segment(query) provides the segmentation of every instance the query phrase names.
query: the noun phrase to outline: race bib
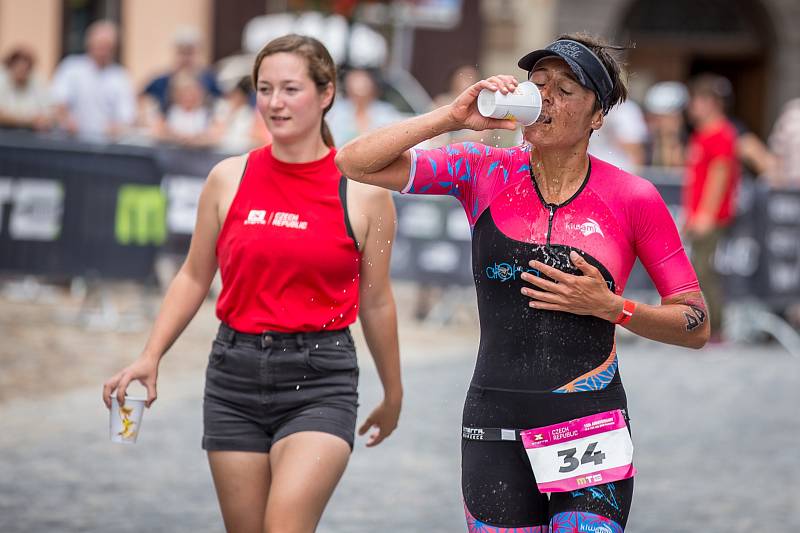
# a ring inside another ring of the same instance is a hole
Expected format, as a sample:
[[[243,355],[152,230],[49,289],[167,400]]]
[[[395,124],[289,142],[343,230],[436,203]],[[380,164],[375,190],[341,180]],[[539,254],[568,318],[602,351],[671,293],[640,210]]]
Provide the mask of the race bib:
[[[634,477],[635,471],[632,463],[633,446],[622,411],[618,409],[544,427],[521,431],[520,435],[529,458],[540,493],[565,492]]]

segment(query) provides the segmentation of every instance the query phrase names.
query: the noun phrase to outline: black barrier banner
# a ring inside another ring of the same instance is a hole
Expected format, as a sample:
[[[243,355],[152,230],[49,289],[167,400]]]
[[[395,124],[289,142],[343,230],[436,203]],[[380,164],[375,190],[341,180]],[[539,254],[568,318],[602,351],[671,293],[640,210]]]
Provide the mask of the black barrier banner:
[[[213,167],[226,156],[221,154],[202,150],[195,150],[161,147],[154,153],[163,176],[162,186],[168,200],[168,214],[167,227],[170,235],[189,236],[193,232],[199,196],[207,176]]]
[[[395,194],[394,198],[398,216],[397,233],[392,254],[392,276],[397,279],[413,280],[425,285],[445,286],[454,285],[470,285],[472,281],[471,256],[471,231],[462,207],[458,201],[450,197],[417,197]]]
[[[736,218],[720,240],[714,259],[714,267],[722,278],[726,297],[734,299],[751,296],[766,298],[771,291],[766,284],[766,264],[762,261],[764,236],[766,229],[764,221],[764,206],[769,202],[769,192],[764,186],[751,182],[743,182],[740,187],[737,214]],[[655,174],[655,185],[668,207],[679,229],[682,225],[684,220],[681,202],[681,184],[667,176]],[[655,299],[658,292],[638,259],[626,286],[626,294],[651,293]],[[687,245],[687,254],[691,254],[691,250]],[[796,226],[795,232],[800,231],[800,226]]]
[[[784,308],[800,300],[800,190],[774,190],[769,193],[765,211],[764,240],[765,247],[763,261],[765,265],[767,289],[771,303],[780,308]]]
[[[93,275],[102,277],[143,279],[151,274],[155,253],[186,254],[194,226],[198,199],[208,172],[224,155],[208,151],[83,144],[0,130],[0,271],[58,276]],[[746,180],[741,186],[737,219],[720,243],[714,261],[725,282],[727,297],[754,297],[777,309],[800,299],[800,191],[770,191],[758,183]],[[471,285],[471,233],[462,206],[451,197],[395,196],[399,224],[392,259],[392,276],[429,285]],[[650,168],[643,173],[656,185],[680,228],[681,222],[681,172]],[[657,293],[638,260],[625,289],[629,293]]]
[[[3,133],[0,144],[0,271],[56,276],[92,276],[143,279],[150,275],[157,247],[164,241],[165,204],[160,198],[161,173],[148,151],[84,144]]]
[[[188,250],[195,224],[199,198],[207,176],[216,163],[223,159],[225,155],[208,151],[161,147],[154,153],[163,176],[162,189],[167,199],[167,226],[168,238],[161,251],[177,255],[184,255]]]

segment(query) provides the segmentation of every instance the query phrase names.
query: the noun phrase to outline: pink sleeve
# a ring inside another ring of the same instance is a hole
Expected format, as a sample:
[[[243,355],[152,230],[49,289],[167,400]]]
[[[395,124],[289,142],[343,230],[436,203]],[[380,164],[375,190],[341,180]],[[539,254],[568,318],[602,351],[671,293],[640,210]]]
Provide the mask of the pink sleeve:
[[[506,184],[514,167],[517,149],[497,149],[477,143],[465,142],[430,150],[411,149],[412,159],[409,180],[402,192],[412,194],[447,195],[453,196],[461,202],[472,227],[491,201],[498,184]],[[527,163],[524,168],[517,170],[527,172]]]
[[[680,239],[676,225],[666,205],[655,187],[652,183],[642,180],[640,188],[632,205],[632,223],[636,253],[652,280],[661,297],[665,298],[681,293],[701,290],[695,272],[686,254]]]

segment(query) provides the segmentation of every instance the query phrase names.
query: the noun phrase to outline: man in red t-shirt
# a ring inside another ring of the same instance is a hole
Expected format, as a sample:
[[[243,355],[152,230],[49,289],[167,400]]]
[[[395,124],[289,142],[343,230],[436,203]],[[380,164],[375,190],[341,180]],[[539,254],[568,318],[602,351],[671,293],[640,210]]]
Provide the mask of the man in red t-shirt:
[[[692,261],[709,308],[712,339],[720,340],[722,317],[722,286],[713,265],[714,254],[723,230],[734,219],[736,197],[740,175],[736,151],[736,129],[725,117],[725,104],[732,94],[730,82],[721,76],[705,74],[694,79],[690,85],[691,96],[688,109],[689,118],[696,128],[689,141],[686,165],[686,179],[683,191],[683,204],[685,216],[685,231],[692,250]]]

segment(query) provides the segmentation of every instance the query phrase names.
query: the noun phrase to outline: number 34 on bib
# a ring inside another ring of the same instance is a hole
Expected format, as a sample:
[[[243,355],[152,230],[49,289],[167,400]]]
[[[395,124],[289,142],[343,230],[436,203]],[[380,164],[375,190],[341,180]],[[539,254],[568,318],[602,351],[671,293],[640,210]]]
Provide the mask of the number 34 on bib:
[[[633,446],[621,409],[584,417],[549,426],[521,431],[522,440],[530,461],[540,492],[545,493],[570,491],[629,478],[636,474],[632,463]]]

